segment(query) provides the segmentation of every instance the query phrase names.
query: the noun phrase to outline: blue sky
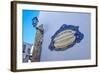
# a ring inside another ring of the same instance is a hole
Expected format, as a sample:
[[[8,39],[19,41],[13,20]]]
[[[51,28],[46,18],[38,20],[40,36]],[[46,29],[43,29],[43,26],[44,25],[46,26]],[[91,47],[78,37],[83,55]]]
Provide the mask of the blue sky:
[[[34,27],[32,25],[32,18],[36,17],[37,16],[38,18],[39,14],[39,11],[33,10],[23,10],[23,14],[22,12],[23,16],[22,15],[23,23],[23,41],[29,43],[33,44],[33,43],[35,39],[35,35],[36,31]]]

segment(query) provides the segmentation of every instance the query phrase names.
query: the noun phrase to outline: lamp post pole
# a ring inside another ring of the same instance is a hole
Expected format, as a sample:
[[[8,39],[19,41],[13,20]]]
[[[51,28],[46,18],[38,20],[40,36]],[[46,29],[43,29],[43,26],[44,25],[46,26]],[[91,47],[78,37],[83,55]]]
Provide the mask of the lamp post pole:
[[[38,26],[37,25],[39,21],[38,20],[36,16],[35,18],[33,18],[32,22],[33,20],[33,25],[32,23],[33,27],[37,28],[36,29],[36,33],[34,45],[32,54],[31,58],[31,62],[39,62],[40,60],[40,58],[42,46],[43,32],[43,25],[42,24]]]

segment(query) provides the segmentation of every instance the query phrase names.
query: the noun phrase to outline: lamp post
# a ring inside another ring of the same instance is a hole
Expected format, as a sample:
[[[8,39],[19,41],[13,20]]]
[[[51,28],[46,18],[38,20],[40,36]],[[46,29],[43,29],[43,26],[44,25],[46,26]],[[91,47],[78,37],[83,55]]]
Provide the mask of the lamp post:
[[[42,46],[41,45],[42,45],[42,39],[43,39],[43,31],[45,31],[43,30],[43,24],[40,25],[38,24],[39,23],[39,21],[37,17],[35,17],[32,19],[32,24],[34,28],[36,28],[36,36],[35,37],[34,47],[33,47],[32,56],[31,56],[31,62],[39,62],[40,61],[41,49],[42,49]],[[39,25],[39,26],[38,26]]]

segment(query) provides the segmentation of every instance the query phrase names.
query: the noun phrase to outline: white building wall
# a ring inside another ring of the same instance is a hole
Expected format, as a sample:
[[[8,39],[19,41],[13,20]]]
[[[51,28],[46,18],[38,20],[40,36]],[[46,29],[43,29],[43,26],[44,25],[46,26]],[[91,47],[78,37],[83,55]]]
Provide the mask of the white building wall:
[[[29,62],[29,58],[32,45],[33,44],[31,44],[24,42],[23,47],[23,61],[24,63]],[[24,49],[24,45],[26,45],[26,47]]]
[[[40,12],[39,19],[39,23],[43,24],[44,30],[44,35],[42,47],[41,57],[41,61],[52,61],[67,60],[73,60],[82,59],[86,59],[90,58],[90,14],[78,13],[60,13],[44,12]],[[79,26],[79,30],[83,33],[85,37],[84,38],[81,42],[82,43],[76,43],[78,44],[74,45],[75,46],[64,51],[54,51],[56,50],[51,51],[48,47],[50,44],[51,40],[51,36],[53,36],[56,31],[60,28],[62,24],[66,24],[71,25]],[[85,27],[85,31],[84,29]]]

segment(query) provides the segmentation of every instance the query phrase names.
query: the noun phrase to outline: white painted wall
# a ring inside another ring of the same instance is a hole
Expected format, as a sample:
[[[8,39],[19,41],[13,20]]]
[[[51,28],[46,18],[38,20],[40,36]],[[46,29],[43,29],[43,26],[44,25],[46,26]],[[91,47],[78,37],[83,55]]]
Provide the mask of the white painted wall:
[[[80,12],[82,13],[70,12],[56,12],[50,11],[52,12],[48,11],[40,11],[39,16],[39,21],[42,25],[43,23],[44,31],[43,39],[42,48],[41,57],[41,61],[56,61],[71,60],[77,60],[90,59],[90,34],[89,35],[91,28],[90,30],[91,25],[90,25],[91,23],[90,18],[91,20],[91,15],[88,13]],[[84,34],[84,37],[80,43],[76,43],[74,46],[67,49],[63,51],[54,51],[56,50],[51,51],[49,48],[50,42],[51,42],[51,38],[56,32],[63,24],[70,25],[79,26],[79,31]]]
[[[12,73],[10,70],[10,1],[12,0],[0,0],[0,73]],[[86,68],[69,69],[59,70],[55,71],[57,70],[45,71],[38,71],[34,72],[35,73],[43,73],[41,72],[46,73],[54,73],[52,72],[56,73],[54,72],[59,73],[88,73],[86,72],[91,73],[99,73],[100,71],[100,64],[98,67]],[[33,0],[33,1],[48,2],[62,3],[77,4],[92,5],[98,5],[100,8],[100,1],[98,0]],[[98,50],[98,55],[100,56],[100,50]],[[99,31],[100,31],[100,25],[99,26],[98,24]],[[33,72],[25,72],[27,73],[33,73]],[[100,57],[99,58],[99,65],[100,63]],[[100,38],[99,39],[98,37],[98,41],[99,41],[100,41]],[[98,36],[99,37],[100,37],[100,32],[99,35]],[[100,45],[97,46],[100,48]],[[100,9],[99,12],[97,13],[100,13]],[[99,20],[99,25],[100,23],[100,22]],[[23,73],[24,73],[24,72],[20,72]],[[98,16],[100,16],[99,14]],[[97,43],[100,43],[100,42],[99,42]]]

